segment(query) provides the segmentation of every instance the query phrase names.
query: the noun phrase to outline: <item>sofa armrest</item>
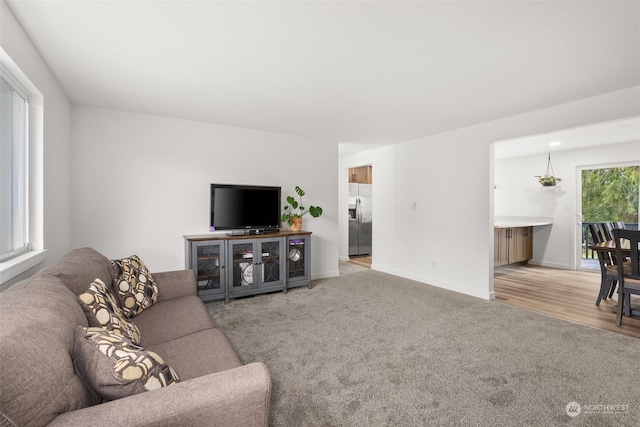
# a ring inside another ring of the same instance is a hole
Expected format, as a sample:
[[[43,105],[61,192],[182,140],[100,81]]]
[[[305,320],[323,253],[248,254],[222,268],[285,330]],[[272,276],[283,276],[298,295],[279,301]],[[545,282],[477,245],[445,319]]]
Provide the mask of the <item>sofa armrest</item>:
[[[240,427],[267,426],[268,421],[271,383],[267,368],[261,363],[257,362],[182,382],[158,390],[142,393],[59,415],[48,425],[53,426],[76,426],[85,425],[110,427],[124,425],[129,427],[154,426],[236,426]]]
[[[175,271],[153,273],[153,277],[158,287],[159,290],[158,301],[168,300],[184,296],[197,294],[197,285],[194,270],[177,270]]]

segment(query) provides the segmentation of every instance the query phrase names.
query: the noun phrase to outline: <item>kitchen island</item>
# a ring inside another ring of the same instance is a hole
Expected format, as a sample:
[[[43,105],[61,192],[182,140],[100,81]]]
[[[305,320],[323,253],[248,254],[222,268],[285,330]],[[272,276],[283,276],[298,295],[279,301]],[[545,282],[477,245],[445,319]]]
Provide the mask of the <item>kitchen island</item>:
[[[517,216],[494,216],[494,228],[524,227],[543,226],[552,225],[553,221],[553,217],[539,217]]]
[[[547,226],[552,224],[552,218],[548,217],[499,216],[494,217],[494,267],[500,267],[515,264],[526,264],[533,257],[533,227]]]

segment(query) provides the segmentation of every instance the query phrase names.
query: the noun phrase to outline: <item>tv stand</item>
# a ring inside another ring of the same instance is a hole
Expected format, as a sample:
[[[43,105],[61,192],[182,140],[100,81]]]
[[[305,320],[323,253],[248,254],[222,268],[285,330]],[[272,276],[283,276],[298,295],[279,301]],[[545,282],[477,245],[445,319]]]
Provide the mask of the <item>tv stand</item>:
[[[288,289],[305,285],[309,287],[311,282],[310,267],[311,253],[310,255],[311,232],[301,231],[273,231],[274,229],[242,230],[242,234],[214,235],[185,235],[186,267],[195,271],[197,279],[197,294],[204,301],[224,299],[226,303],[233,298],[277,291],[286,293]]]

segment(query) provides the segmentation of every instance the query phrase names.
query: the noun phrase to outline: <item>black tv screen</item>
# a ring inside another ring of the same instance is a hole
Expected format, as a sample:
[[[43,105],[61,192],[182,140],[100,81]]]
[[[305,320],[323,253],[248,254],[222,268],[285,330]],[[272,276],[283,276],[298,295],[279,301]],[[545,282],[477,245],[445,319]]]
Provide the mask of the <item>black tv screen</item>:
[[[210,230],[257,229],[277,229],[280,225],[280,205],[281,187],[255,186],[243,185],[211,184],[210,225]]]

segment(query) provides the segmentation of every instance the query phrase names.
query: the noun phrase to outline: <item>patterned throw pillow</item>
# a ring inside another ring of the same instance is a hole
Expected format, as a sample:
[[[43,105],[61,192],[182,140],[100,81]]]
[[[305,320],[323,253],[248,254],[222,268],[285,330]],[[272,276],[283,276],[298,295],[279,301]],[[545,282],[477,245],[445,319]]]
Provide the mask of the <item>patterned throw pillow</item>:
[[[120,302],[120,306],[125,316],[130,318],[141,312],[156,302],[158,298],[158,289],[155,281],[144,264],[137,255],[129,256],[131,257],[111,261],[115,270],[114,291]]]
[[[140,344],[140,332],[138,328],[125,317],[112,294],[108,290],[104,283],[100,279],[96,278],[87,291],[78,297],[86,315],[90,326],[101,327],[131,339],[136,344]]]
[[[87,328],[79,326],[76,331],[75,344],[73,352],[73,360],[77,370],[87,383],[105,400],[113,400],[139,393],[164,387],[177,383],[179,380],[174,370],[156,353],[145,349],[135,344],[125,337],[101,328],[91,327]]]

